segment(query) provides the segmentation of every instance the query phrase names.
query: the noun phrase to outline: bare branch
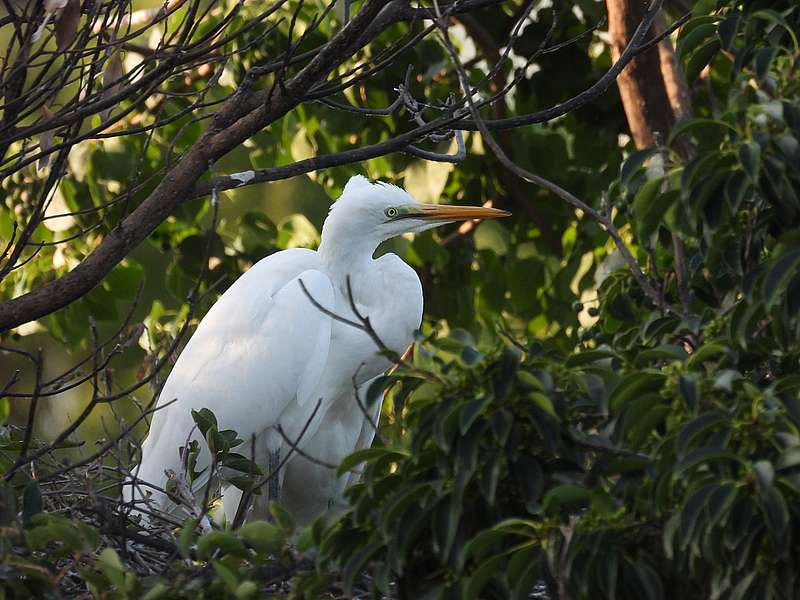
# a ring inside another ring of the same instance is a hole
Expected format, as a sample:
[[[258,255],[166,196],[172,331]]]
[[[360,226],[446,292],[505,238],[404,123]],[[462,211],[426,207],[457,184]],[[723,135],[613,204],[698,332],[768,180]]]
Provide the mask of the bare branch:
[[[464,143],[463,134],[459,129],[454,134],[457,144],[457,150],[454,154],[438,153],[420,149],[412,145],[407,146],[404,150],[407,153],[423,159],[438,162],[458,163],[462,161],[466,158],[466,147]]]

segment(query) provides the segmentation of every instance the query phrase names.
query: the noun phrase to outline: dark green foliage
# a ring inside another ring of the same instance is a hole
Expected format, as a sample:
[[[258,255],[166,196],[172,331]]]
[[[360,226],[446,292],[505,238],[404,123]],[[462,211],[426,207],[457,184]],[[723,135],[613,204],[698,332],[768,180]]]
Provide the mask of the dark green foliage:
[[[625,271],[611,272],[600,285],[596,324],[582,332],[576,352],[564,352],[555,341],[494,349],[476,370],[435,358],[425,364],[444,385],[424,383],[425,394],[412,394],[402,419],[407,455],[377,449],[353,457],[365,464],[363,481],[348,490],[348,510],[317,537],[323,566],[340,568],[345,590],[353,584],[351,570],[368,568],[375,591],[387,594],[389,582],[396,581],[404,598],[526,598],[537,581],[544,581],[552,598],[794,598],[800,586],[795,565],[800,552],[800,377],[800,182],[798,166],[800,100],[796,76],[800,11],[754,8],[739,12],[729,7],[688,22],[679,37],[678,52],[691,83],[709,62],[716,108],[697,103],[697,117],[680,125],[673,134],[690,137],[698,151],[688,162],[657,149],[630,154],[609,191],[609,201],[626,216],[671,312],[657,312]],[[671,233],[684,238],[689,302],[684,304],[674,276],[666,275],[675,267]]]
[[[316,539],[324,555],[341,563],[346,584],[349,561],[360,560],[359,549],[369,548],[374,585],[381,591],[397,576],[407,598],[434,592],[450,597],[525,598],[536,581],[545,579],[554,595],[561,585],[574,597],[660,598],[683,594],[700,599],[716,588],[726,596],[748,576],[753,589],[782,598],[781,591],[768,592],[779,581],[789,591],[796,584],[793,563],[800,550],[797,507],[800,482],[791,467],[798,459],[798,425],[790,407],[796,400],[795,375],[779,376],[758,386],[743,363],[753,358],[742,352],[717,352],[707,343],[690,356],[674,347],[659,345],[675,335],[670,329],[644,347],[638,334],[634,345],[616,352],[593,350],[567,357],[557,352],[530,348],[518,365],[518,351],[506,348],[475,372],[459,372],[432,400],[412,400],[404,426],[410,431],[407,455],[377,448],[353,458],[366,464],[363,481],[348,490],[349,511]]]

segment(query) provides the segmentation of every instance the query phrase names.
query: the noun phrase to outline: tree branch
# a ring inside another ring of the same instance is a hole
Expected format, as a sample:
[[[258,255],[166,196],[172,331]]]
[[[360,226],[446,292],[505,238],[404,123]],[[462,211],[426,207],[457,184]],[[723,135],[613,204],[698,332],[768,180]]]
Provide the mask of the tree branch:
[[[41,317],[67,305],[90,291],[118,263],[143,241],[180,203],[211,164],[254,134],[284,115],[302,101],[306,91],[323,80],[335,66],[351,56],[371,40],[366,32],[374,36],[391,23],[394,13],[404,5],[396,0],[387,5],[376,0],[368,0],[358,13],[309,64],[287,83],[285,92],[277,91],[268,98],[268,91],[235,94],[219,111],[213,123],[185,155],[167,174],[154,191],[115,228],[108,234],[94,251],[70,272],[30,292],[0,305],[0,332]]]

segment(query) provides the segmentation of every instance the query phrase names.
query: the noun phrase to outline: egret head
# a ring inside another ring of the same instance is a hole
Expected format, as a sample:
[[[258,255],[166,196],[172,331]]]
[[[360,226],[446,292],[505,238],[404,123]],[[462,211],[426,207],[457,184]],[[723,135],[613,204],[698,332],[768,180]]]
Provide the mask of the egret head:
[[[496,218],[511,215],[507,211],[484,207],[423,204],[418,202],[408,193],[399,187],[381,182],[372,183],[362,176],[354,176],[347,183],[341,196],[333,205],[323,227],[322,236],[323,245],[346,243],[356,246],[357,240],[374,248],[382,242],[404,233],[424,231],[444,224],[463,220]]]

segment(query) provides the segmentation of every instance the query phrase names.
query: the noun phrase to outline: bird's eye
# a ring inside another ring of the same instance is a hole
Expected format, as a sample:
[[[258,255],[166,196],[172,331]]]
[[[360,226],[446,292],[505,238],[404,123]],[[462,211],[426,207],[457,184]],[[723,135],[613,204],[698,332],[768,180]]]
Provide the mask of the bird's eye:
[[[399,213],[398,209],[394,207],[390,207],[385,209],[385,213],[386,217],[391,218],[397,217]]]

